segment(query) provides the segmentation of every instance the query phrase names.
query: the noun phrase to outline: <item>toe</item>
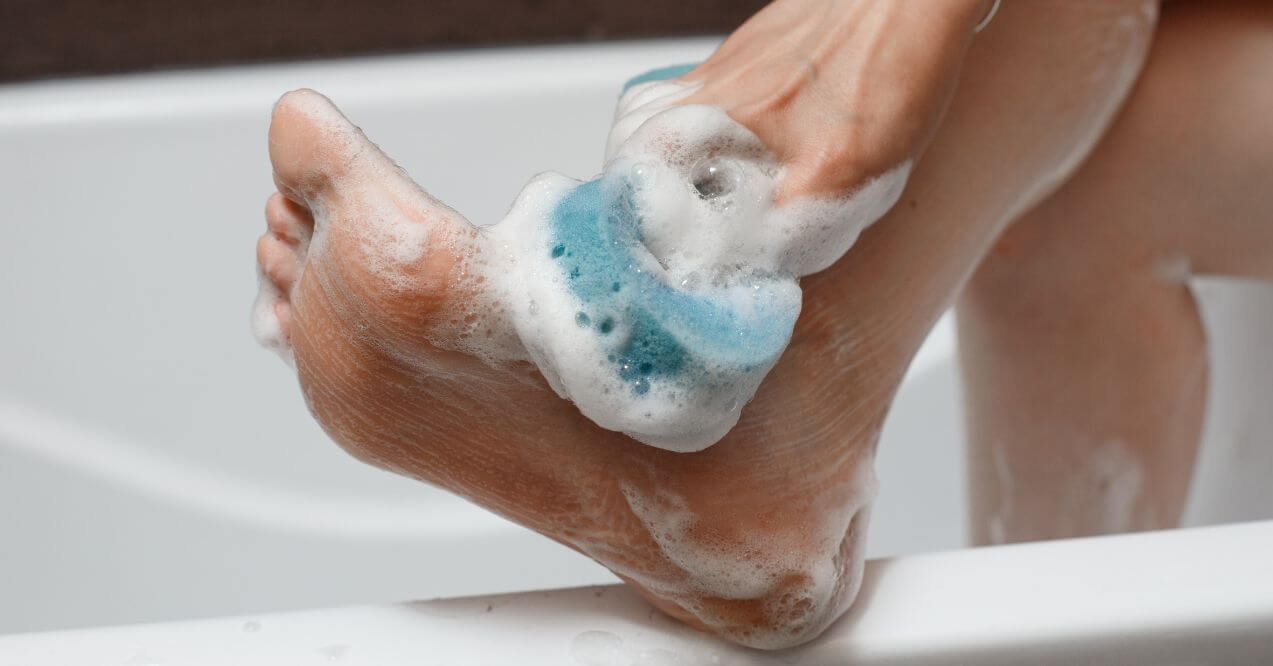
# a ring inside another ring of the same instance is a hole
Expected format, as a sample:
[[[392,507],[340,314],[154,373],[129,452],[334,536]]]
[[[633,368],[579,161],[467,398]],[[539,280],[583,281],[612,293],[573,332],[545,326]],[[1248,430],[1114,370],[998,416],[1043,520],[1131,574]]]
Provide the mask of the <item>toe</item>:
[[[303,88],[283,95],[274,106],[269,133],[269,152],[279,190],[294,200],[309,200],[328,188],[333,181],[344,175],[369,145],[361,134],[324,95]]]
[[[324,96],[311,90],[302,89],[286,93],[274,106],[269,135],[269,150],[276,184],[280,193],[295,204],[289,211],[305,223],[322,225],[324,216],[310,214],[319,210],[349,208],[355,200],[366,205],[367,199],[387,196],[399,202],[406,215],[438,218],[434,224],[453,224],[466,221],[428,195],[354,125]]]
[[[260,238],[257,244],[257,259],[263,273],[282,293],[287,294],[295,282],[299,269],[299,259],[296,254],[294,247],[272,233],[267,233]]]
[[[310,238],[313,228],[313,219],[309,211],[299,204],[276,192],[267,200],[266,209],[266,219],[269,230],[281,239],[295,245],[304,243]]]
[[[450,336],[469,335],[478,318],[472,313],[493,310],[480,270],[483,239],[463,217],[427,194],[341,114],[326,97],[307,89],[286,93],[274,107],[269,136],[269,149],[279,196],[270,198],[265,209],[270,231],[257,247],[263,274],[287,294],[303,271],[324,277],[331,298],[338,299],[342,309],[374,323],[377,334],[402,345],[450,344]],[[500,332],[499,340],[512,339],[508,323],[502,320],[482,328]],[[308,319],[305,307],[294,303],[297,323]]]

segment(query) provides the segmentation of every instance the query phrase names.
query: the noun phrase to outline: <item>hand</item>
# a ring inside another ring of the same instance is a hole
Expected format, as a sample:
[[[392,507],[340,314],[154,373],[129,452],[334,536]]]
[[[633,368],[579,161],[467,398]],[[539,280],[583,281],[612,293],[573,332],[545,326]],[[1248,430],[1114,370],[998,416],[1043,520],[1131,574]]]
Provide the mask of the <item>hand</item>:
[[[843,193],[892,168],[919,157],[938,126],[953,93],[965,54],[975,27],[991,10],[991,0],[777,0],[740,27],[709,59],[684,78],[704,85],[684,102],[717,105],[757,135],[789,169],[776,198],[779,202],[806,195]]]

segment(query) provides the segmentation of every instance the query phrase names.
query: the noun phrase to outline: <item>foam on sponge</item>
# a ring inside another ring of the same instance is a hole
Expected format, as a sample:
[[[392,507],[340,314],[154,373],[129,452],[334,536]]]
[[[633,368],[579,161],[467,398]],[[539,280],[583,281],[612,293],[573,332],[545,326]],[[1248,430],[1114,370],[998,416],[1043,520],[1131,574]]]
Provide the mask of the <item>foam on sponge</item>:
[[[540,175],[527,186],[504,222],[484,229],[496,243],[498,270],[491,271],[525,349],[554,389],[598,424],[657,447],[679,451],[698,451],[723,438],[789,342],[802,301],[797,278],[829,266],[850,247],[861,230],[888,210],[900,194],[910,165],[903,165],[841,198],[811,198],[775,207],[773,196],[784,170],[758,139],[716,106],[676,104],[695,89],[695,84],[660,79],[687,71],[682,65],[633,78],[621,99],[608,145],[604,173],[584,183],[553,174]]]

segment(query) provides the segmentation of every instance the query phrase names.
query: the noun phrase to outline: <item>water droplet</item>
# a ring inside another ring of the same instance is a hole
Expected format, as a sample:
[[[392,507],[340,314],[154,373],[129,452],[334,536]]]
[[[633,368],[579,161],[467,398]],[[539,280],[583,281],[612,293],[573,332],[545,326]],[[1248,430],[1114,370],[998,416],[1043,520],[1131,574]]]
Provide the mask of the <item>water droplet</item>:
[[[259,621],[253,620],[244,622],[242,626],[242,631],[249,633],[253,633],[257,632],[261,629],[261,625]]]
[[[319,649],[320,654],[324,655],[328,661],[338,661],[347,656],[351,649],[349,645],[331,645]]]
[[[562,256],[565,252],[565,244],[559,244],[552,248],[551,255],[552,258],[558,258]]]
[[[637,395],[644,395],[648,393],[650,388],[650,384],[645,378],[641,378],[635,383],[633,391]]]
[[[610,317],[606,317],[599,323],[599,331],[603,334],[608,334],[614,329],[614,320]],[[613,356],[610,356],[610,360],[613,361]]]

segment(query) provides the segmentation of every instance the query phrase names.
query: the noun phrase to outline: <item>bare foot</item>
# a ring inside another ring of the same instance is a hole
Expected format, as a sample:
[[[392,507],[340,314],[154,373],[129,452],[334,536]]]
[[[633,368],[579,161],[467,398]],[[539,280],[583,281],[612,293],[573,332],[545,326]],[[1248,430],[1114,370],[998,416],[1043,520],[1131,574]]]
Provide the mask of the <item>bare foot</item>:
[[[257,250],[267,284],[261,310],[277,316],[277,345],[292,348],[303,391],[317,419],[338,442],[362,460],[439,485],[536,529],[602,562],[675,617],[750,645],[773,648],[798,643],[818,633],[847,607],[859,586],[866,512],[874,482],[869,463],[886,396],[862,406],[856,431],[829,432],[842,414],[811,411],[832,375],[820,358],[835,343],[817,317],[800,327],[789,352],[726,440],[701,453],[681,454],[653,448],[597,426],[553,392],[511,344],[501,358],[481,359],[465,352],[460,333],[515,340],[498,315],[465,324],[476,303],[494,297],[466,271],[490,249],[488,237],[418,189],[321,95],[299,90],[279,100],[270,131],[270,149],[279,191],[267,204],[268,231]]]

